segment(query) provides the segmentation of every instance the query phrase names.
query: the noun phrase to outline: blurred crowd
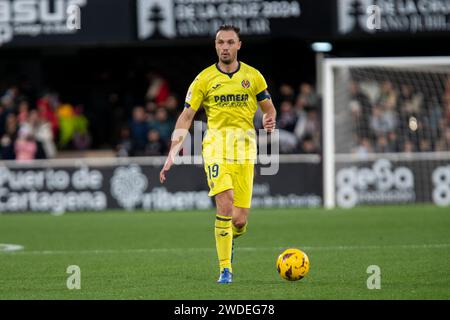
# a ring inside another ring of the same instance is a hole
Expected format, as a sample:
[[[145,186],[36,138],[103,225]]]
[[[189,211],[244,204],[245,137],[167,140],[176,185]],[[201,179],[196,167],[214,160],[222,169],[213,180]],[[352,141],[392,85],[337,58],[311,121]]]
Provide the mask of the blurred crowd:
[[[95,134],[95,119],[107,118],[109,113],[117,114],[113,122],[98,126],[98,131],[109,138],[115,153],[118,157],[166,155],[169,149],[171,137],[177,118],[182,110],[184,101],[180,101],[178,93],[173,92],[169,81],[159,74],[149,72],[140,95],[144,95],[134,107],[113,103],[119,99],[114,95],[107,95],[110,103],[119,105],[109,110],[105,109],[104,115],[96,113],[91,127],[85,114],[83,105],[62,101],[57,92],[47,92],[33,99],[21,87],[11,86],[0,88],[0,159],[28,160],[54,158],[59,150],[86,150],[96,146],[92,144],[92,126]],[[450,151],[450,75],[439,94],[416,90],[424,86],[415,86],[384,81],[375,82],[354,81],[350,83],[349,91],[350,97],[349,108],[352,118],[353,142],[353,152],[363,155],[368,153],[446,151]],[[307,83],[301,83],[297,86],[282,84],[271,92],[274,103],[277,109],[277,125],[280,137],[279,153],[321,154],[321,100],[313,86]],[[262,113],[259,109],[254,118],[255,129],[262,129]],[[201,108],[195,120],[207,121],[204,112]]]
[[[443,90],[437,87],[427,92],[417,90],[418,87],[423,88],[423,86],[413,86],[409,84],[394,85],[391,81],[384,81],[369,85],[356,82],[350,83],[350,101],[349,106],[353,121],[354,145],[353,152],[363,156],[369,153],[410,152],[450,151],[450,76],[447,77]]]
[[[148,86],[146,90],[143,105],[138,105],[133,108],[130,119],[121,124],[119,136],[119,140],[116,146],[116,152],[118,157],[139,156],[157,156],[166,154],[170,146],[171,135],[174,128],[176,120],[182,109],[182,105],[175,94],[171,90],[168,80],[161,76],[155,73],[150,73],[148,77]]]
[[[0,159],[26,161],[36,159],[46,159],[56,157],[57,150],[72,149],[87,149],[90,145],[90,139],[87,120],[83,113],[83,107],[61,102],[57,93],[51,92],[45,93],[33,101],[24,89],[23,92],[18,86],[9,86],[4,89],[0,88]]]
[[[134,106],[131,118],[128,123],[122,126],[120,133],[120,139],[116,147],[117,156],[144,156],[163,155],[167,153],[170,146],[171,135],[184,101],[180,102],[170,88],[168,81],[158,75],[149,85],[145,99],[145,106]],[[303,82],[296,91],[292,85],[282,84],[279,89],[273,96],[278,112],[277,126],[280,132],[280,144],[279,149],[281,153],[318,153],[320,149],[320,132],[319,99],[312,86]],[[255,116],[254,123],[257,130],[262,128],[262,114],[260,109]],[[206,122],[206,118],[201,108],[195,119]]]
[[[301,83],[297,88],[288,84],[282,84],[276,92],[271,92],[277,112],[277,118],[276,125],[279,132],[279,152],[283,154],[295,153],[300,154],[316,154],[320,153],[321,145],[321,103],[318,95],[311,84],[305,83]],[[262,114],[260,110],[256,113],[254,123],[256,129],[262,129]]]
[[[168,80],[156,73],[150,72],[146,78],[144,97],[135,100],[142,102],[127,110],[116,110],[130,108],[114,102],[120,99],[114,94],[104,95],[102,99],[107,99],[111,110],[95,111],[95,115],[91,118],[85,114],[83,105],[62,101],[59,94],[55,92],[47,92],[33,99],[26,91],[17,86],[8,86],[0,89],[0,114],[1,160],[26,160],[54,158],[60,150],[85,150],[96,147],[92,142],[92,136],[99,137],[100,133],[111,141],[115,154],[120,157],[141,156],[157,156],[167,154],[170,147],[171,135],[178,117],[182,110],[184,101],[180,101],[177,94],[172,91]],[[279,149],[281,153],[319,153],[321,135],[319,99],[312,86],[303,82],[296,88],[288,84],[283,84],[271,94],[278,112],[277,124],[280,134],[280,144]],[[256,130],[262,129],[262,113],[258,110],[254,120]],[[202,108],[195,118],[206,123],[206,117]],[[113,118],[105,125],[103,120]]]

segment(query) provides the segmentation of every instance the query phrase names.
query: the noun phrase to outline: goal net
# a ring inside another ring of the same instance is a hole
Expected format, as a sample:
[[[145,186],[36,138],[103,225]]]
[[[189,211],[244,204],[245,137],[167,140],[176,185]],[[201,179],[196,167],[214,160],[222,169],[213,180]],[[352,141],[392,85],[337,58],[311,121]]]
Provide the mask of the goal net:
[[[389,58],[325,59],[323,67],[324,123],[324,204],[328,209],[336,206],[348,208],[365,204],[378,204],[434,203],[441,206],[450,206],[450,57],[410,58]]]

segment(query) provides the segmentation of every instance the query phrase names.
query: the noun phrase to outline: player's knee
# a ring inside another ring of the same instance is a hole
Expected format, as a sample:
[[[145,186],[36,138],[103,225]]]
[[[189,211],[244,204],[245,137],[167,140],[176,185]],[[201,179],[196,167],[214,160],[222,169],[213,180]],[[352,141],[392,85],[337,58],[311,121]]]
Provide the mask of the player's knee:
[[[240,229],[244,227],[247,223],[247,221],[246,216],[234,216],[233,219],[233,224],[236,228]]]

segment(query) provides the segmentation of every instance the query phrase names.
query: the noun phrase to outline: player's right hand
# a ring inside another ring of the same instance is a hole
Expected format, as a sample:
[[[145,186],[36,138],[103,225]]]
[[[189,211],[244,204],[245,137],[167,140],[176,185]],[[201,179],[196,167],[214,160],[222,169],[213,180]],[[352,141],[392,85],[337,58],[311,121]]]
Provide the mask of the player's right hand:
[[[169,153],[169,155],[161,171],[160,172],[160,182],[163,183],[165,182],[166,178],[165,174],[169,171],[173,163],[173,160],[171,155]]]

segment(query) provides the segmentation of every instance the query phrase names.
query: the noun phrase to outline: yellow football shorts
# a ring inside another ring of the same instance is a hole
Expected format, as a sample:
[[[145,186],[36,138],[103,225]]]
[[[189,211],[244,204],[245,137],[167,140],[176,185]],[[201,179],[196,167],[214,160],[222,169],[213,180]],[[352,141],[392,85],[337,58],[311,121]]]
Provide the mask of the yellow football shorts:
[[[210,190],[208,195],[212,197],[226,190],[233,189],[234,196],[233,201],[233,206],[244,208],[250,208],[251,206],[252,193],[253,189],[254,167],[254,162],[246,163],[240,163],[223,160],[218,162],[205,162],[205,169]]]

